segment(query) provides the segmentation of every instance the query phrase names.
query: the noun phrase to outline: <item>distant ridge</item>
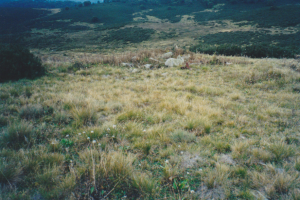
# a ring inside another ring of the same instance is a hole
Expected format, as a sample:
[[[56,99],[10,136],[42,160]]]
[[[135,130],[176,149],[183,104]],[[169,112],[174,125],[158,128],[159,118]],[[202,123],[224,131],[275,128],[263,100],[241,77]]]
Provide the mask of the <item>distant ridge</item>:
[[[5,0],[0,2],[0,7],[7,7],[26,8],[60,8],[69,7],[73,7],[79,3],[79,1],[75,2],[76,1],[57,1],[39,0],[34,0],[36,1],[30,0]]]

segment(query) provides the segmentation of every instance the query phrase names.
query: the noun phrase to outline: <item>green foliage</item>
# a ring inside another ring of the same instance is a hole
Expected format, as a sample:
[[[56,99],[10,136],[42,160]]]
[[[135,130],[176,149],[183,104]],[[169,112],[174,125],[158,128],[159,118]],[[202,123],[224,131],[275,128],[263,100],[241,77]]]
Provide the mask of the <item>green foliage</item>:
[[[8,46],[0,45],[0,82],[2,82],[10,80],[17,80],[23,78],[28,78],[32,79],[45,74],[45,70],[42,65],[40,60],[31,53],[30,53],[28,49],[25,49],[19,46],[15,46],[9,45]]]
[[[71,140],[66,139],[62,139],[61,142],[62,145],[66,147],[70,147],[73,146],[74,142]]]
[[[295,52],[289,49],[268,44],[257,44],[240,46],[232,44],[210,45],[203,44],[199,44],[190,48],[191,51],[204,53],[212,55],[215,54],[219,55],[234,56],[246,56],[254,58],[272,57],[279,58],[287,57],[288,58],[293,58],[295,53]]]
[[[131,43],[140,43],[140,42],[148,40],[150,37],[154,32],[154,30],[152,29],[146,29],[134,27],[130,27],[132,28],[127,28],[111,31],[107,34],[109,35],[103,39],[104,41],[108,42],[117,41],[121,41],[124,43],[130,42]]]

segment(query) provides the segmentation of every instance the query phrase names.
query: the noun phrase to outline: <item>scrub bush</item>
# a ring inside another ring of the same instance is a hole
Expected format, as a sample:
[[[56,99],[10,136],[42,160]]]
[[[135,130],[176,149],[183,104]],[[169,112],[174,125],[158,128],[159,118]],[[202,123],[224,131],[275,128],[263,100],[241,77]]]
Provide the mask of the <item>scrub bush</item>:
[[[32,79],[42,75],[45,74],[45,70],[42,65],[40,59],[35,56],[27,49],[23,48],[19,46],[7,45],[0,45],[0,82],[4,82],[10,80],[16,80],[24,78],[27,78]]]

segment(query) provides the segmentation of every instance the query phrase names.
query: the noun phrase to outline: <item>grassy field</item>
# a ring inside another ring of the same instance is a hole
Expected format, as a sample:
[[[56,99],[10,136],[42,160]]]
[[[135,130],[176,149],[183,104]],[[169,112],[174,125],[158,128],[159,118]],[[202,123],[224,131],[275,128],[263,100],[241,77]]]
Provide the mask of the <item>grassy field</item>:
[[[192,70],[182,70],[178,68],[165,68],[150,58],[163,61],[160,57],[164,50],[152,50],[105,55],[101,54],[77,53],[70,55],[39,55],[48,70],[48,75],[34,81],[26,80],[0,84],[0,124],[1,128],[0,199],[175,199],[300,199],[300,148],[299,122],[300,112],[300,64],[298,60],[270,59],[252,59],[241,57],[225,57],[196,54],[175,48],[173,56],[190,54],[187,60],[191,64]],[[121,62],[133,62],[136,68],[122,67]],[[155,68],[148,70],[141,66],[151,62]]]
[[[17,43],[30,48],[31,52],[38,56],[47,70],[46,76],[33,80],[22,80],[0,84],[0,200],[19,199],[160,199],[300,199],[300,59],[284,59],[300,54],[299,19],[300,10],[296,0],[280,1],[273,7],[262,4],[219,4],[209,9],[198,3],[187,5],[135,5],[127,3],[112,3],[73,8],[48,10],[22,9],[0,10],[0,43]],[[180,55],[191,65],[192,70],[184,70],[179,67],[166,68],[162,54],[173,51],[173,59]],[[268,58],[255,59],[250,57],[278,57],[283,59]],[[131,63],[135,67],[126,67],[121,63]],[[249,57],[215,55],[248,55]],[[152,64],[151,69],[146,68],[144,64]]]

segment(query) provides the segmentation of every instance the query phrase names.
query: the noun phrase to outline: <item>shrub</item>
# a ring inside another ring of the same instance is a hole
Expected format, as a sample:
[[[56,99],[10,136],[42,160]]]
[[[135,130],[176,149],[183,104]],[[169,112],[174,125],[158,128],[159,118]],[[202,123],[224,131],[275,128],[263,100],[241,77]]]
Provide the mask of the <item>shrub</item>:
[[[92,23],[95,23],[99,22],[99,18],[97,17],[93,17],[91,20]]]
[[[27,49],[25,49],[19,46],[8,45],[4,46],[5,45],[0,45],[0,82],[2,82],[10,80],[17,80],[23,78],[28,78],[32,79],[45,74],[45,70],[42,65],[40,59],[35,56]]]
[[[84,3],[84,6],[90,6],[91,5],[91,1],[84,1],[83,5]]]

